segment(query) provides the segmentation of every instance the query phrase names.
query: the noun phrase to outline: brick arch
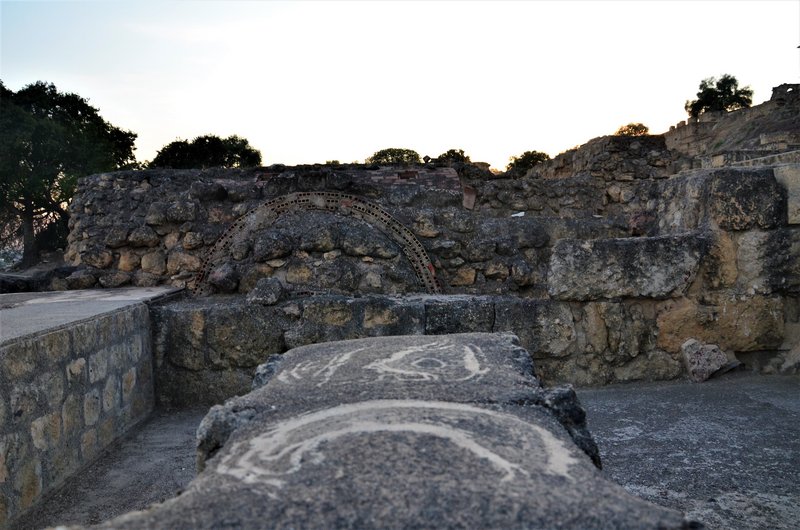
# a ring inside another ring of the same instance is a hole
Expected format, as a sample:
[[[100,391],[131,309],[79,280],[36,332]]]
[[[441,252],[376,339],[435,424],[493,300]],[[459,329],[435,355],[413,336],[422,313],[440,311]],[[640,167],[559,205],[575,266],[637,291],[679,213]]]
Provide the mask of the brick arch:
[[[292,193],[270,200],[251,210],[235,221],[218,239],[211,249],[195,277],[192,292],[197,295],[209,294],[208,275],[213,265],[227,254],[235,241],[248,234],[268,228],[283,214],[288,212],[317,210],[362,220],[379,230],[400,246],[404,254],[409,261],[417,277],[428,293],[435,294],[441,293],[441,288],[436,276],[435,270],[423,246],[410,230],[403,225],[382,208],[357,196],[343,193],[342,192],[300,192]]]

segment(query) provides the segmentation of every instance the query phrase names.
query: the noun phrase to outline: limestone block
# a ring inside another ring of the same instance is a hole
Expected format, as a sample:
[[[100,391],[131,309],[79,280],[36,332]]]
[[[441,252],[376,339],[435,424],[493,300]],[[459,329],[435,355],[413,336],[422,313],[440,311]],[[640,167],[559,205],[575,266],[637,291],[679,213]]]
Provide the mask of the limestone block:
[[[192,221],[196,219],[197,211],[197,204],[193,201],[175,201],[167,206],[165,213],[166,221],[171,222],[179,222]]]
[[[88,426],[92,426],[96,424],[100,414],[101,406],[101,398],[98,390],[92,390],[84,396],[83,410],[84,412],[84,424]]]
[[[786,191],[774,178],[771,169],[757,170],[739,170],[727,169],[712,172],[709,188],[710,213],[717,225],[726,230],[744,230],[754,228],[768,229],[784,224],[786,217]]]
[[[18,504],[20,511],[29,508],[38,499],[42,492],[42,472],[41,463],[38,459],[32,458],[21,465],[14,480],[14,488],[19,494],[19,499]]]
[[[179,272],[195,272],[199,270],[202,265],[201,259],[196,256],[176,250],[169,253],[167,261],[167,272],[170,274],[175,274]]]
[[[285,349],[281,322],[274,315],[274,311],[270,309],[241,311],[245,307],[254,307],[241,305],[236,307],[221,307],[209,313],[206,334],[210,361],[221,366],[243,367],[252,368],[264,361],[269,355],[280,352]]]
[[[99,277],[99,283],[106,288],[117,288],[129,284],[132,277],[131,274],[121,271],[115,271],[103,274]]]
[[[132,396],[136,388],[136,376],[137,372],[135,367],[132,367],[123,374],[122,379],[122,402],[123,406],[130,404]]]
[[[451,286],[456,287],[473,285],[477,274],[475,269],[471,267],[466,266],[458,268],[448,281]]]
[[[156,247],[160,242],[160,238],[153,229],[148,226],[140,226],[133,230],[128,237],[128,243],[134,247]]]
[[[277,278],[270,277],[259,279],[254,288],[248,294],[246,299],[249,304],[273,305],[283,299],[285,294],[285,290],[280,282]]]
[[[481,297],[463,296],[441,298],[433,296],[425,298],[425,334],[433,335],[454,333],[483,332],[491,331],[494,323],[494,304],[491,299]]]
[[[103,411],[110,414],[115,412],[119,406],[120,396],[120,389],[118,379],[112,376],[107,379],[103,389],[102,405]]]
[[[738,274],[737,263],[737,247],[731,234],[727,232],[720,231],[715,233],[714,239],[710,246],[707,258],[704,264],[704,278],[708,286],[713,288],[730,287],[734,285],[737,279]]]
[[[568,304],[561,302],[546,300],[536,300],[513,298],[495,299],[495,316],[493,330],[497,332],[504,331],[513,333],[519,337],[522,346],[529,351],[534,358],[562,357],[570,354],[577,338],[573,315]]]
[[[783,302],[780,297],[757,296],[742,298],[730,295],[722,295],[715,299],[711,297],[703,304],[684,298],[665,303],[657,318],[658,338],[658,346],[666,351],[676,353],[681,351],[681,345],[690,338],[709,343],[716,343],[724,350],[738,352],[768,350],[778,348],[782,342],[784,333]]]
[[[89,382],[94,383],[103,379],[106,377],[108,370],[109,350],[103,349],[94,354],[89,357],[89,369],[88,367]]]
[[[308,285],[312,280],[314,276],[312,269],[308,266],[304,264],[296,264],[288,266],[286,273],[286,281],[291,284]]]
[[[742,233],[738,240],[738,247],[736,257],[736,263],[738,271],[738,279],[737,283],[740,289],[751,294],[768,294],[770,290],[769,265],[767,255],[772,237],[769,232],[754,230]]]
[[[548,281],[548,292],[552,297],[563,300],[594,300],[606,298],[629,297],[662,298],[683,294],[694,279],[707,246],[707,239],[699,234],[635,238],[589,240],[562,239],[555,244],[550,261]]]
[[[204,245],[204,240],[202,234],[198,232],[193,232],[191,231],[186,233],[183,239],[182,244],[183,248],[187,250],[193,250],[199,248]]]
[[[690,339],[682,344],[681,351],[685,367],[691,379],[696,382],[702,382],[707,380],[716,372],[725,366],[728,362],[728,357],[717,345],[711,344],[704,344],[694,339]]]
[[[257,236],[254,243],[253,254],[255,260],[259,262],[268,262],[268,261],[289,256],[295,246],[295,242],[289,237],[283,234],[272,231],[268,231]]]
[[[84,461],[89,461],[93,458],[97,451],[97,435],[96,430],[92,428],[86,431],[81,437],[81,454]]]
[[[83,424],[83,421],[81,413],[80,401],[77,395],[71,393],[64,401],[61,410],[61,424],[62,422],[64,436],[68,438],[80,430]]]
[[[239,278],[239,274],[232,264],[226,262],[212,269],[208,276],[208,283],[213,286],[216,292],[225,294],[235,292],[238,286]]]
[[[533,528],[680,528],[685,523],[679,513],[641,501],[606,479],[596,469],[589,454],[594,446],[575,395],[566,388],[556,392],[543,391],[531,374],[530,357],[508,336],[470,334],[441,337],[391,337],[312,346],[286,353],[266,385],[211,411],[199,427],[199,467],[204,468],[184,494],[170,502],[108,522],[99,528],[171,528],[185,526],[186,520],[199,521],[211,529],[225,524],[246,528],[264,526],[310,528],[359,527],[513,528],[523,525]],[[291,462],[272,455],[297,455]]]
[[[795,225],[800,224],[800,164],[794,164],[779,165],[773,169],[775,179],[786,189],[787,197],[787,204],[788,208],[787,215],[788,223]]]
[[[96,276],[87,270],[78,270],[69,275],[66,279],[68,289],[86,289],[90,288],[96,284],[97,280]]]
[[[141,268],[144,272],[157,275],[165,274],[166,270],[166,258],[163,252],[159,250],[157,251],[148,253],[141,257]]]
[[[81,262],[92,267],[99,269],[104,269],[110,266],[113,262],[114,258],[112,253],[105,249],[98,247],[89,247],[80,253]]]
[[[128,235],[130,230],[128,226],[115,225],[108,230],[104,239],[104,244],[110,248],[118,248],[123,246],[126,244]]]
[[[117,267],[122,271],[130,272],[136,269],[140,265],[141,261],[141,257],[137,254],[131,251],[122,251],[120,255]]]

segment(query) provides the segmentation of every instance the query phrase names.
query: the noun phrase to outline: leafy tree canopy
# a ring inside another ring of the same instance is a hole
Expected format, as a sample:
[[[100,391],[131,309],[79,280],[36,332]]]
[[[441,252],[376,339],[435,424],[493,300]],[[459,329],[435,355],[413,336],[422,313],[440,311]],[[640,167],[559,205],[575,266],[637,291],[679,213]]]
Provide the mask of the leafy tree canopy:
[[[464,151],[460,149],[451,149],[441,154],[436,158],[437,163],[448,164],[463,164],[470,163],[471,161],[469,156],[465,155]]]
[[[551,159],[549,155],[543,152],[535,151],[526,151],[520,155],[510,157],[510,162],[507,166],[507,172],[510,172],[518,174],[523,174],[536,165]]]
[[[368,164],[389,165],[405,165],[421,163],[420,155],[415,150],[400,148],[386,148],[378,151],[364,161]]]
[[[753,91],[750,87],[738,88],[738,79],[728,74],[724,74],[718,79],[711,77],[701,81],[696,99],[685,102],[685,109],[691,117],[697,117],[702,113],[708,111],[729,111],[751,107]]]
[[[641,123],[631,123],[621,126],[615,133],[615,135],[622,136],[643,136],[649,134],[649,127]]]
[[[53,84],[40,81],[26,86],[16,93],[7,89],[0,80],[0,225],[4,226],[0,234],[0,247],[23,238],[23,265],[31,265],[38,260],[37,235],[47,227],[56,224],[61,227],[61,239],[58,243],[64,243],[68,215],[66,207],[74,192],[77,179],[88,174],[126,168],[135,167],[134,148],[136,134],[118,128],[106,122],[87,100],[75,94],[59,92]]]
[[[216,167],[235,168],[254,167],[261,166],[261,153],[250,145],[247,139],[234,135],[224,139],[214,135],[197,136],[192,142],[184,140],[177,140],[170,143],[159,150],[155,158],[148,164],[148,168],[195,169],[202,169]]]

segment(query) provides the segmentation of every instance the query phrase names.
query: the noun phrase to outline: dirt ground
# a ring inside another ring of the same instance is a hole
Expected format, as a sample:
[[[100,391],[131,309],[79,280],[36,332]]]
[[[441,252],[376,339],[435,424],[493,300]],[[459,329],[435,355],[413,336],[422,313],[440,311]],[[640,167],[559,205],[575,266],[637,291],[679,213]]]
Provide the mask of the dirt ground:
[[[175,411],[157,410],[150,418],[121,441],[107,449],[101,457],[70,480],[12,526],[13,530],[36,529],[60,525],[89,525],[96,524],[133,510],[140,510],[150,505],[177,496],[195,475],[195,431],[208,408]]]
[[[594,389],[578,389],[578,395],[587,410],[589,426],[599,446],[604,465],[603,473],[633,494],[665,506],[676,508],[713,529],[794,529],[800,519],[800,376],[764,376],[740,371],[699,385],[683,381],[619,385]],[[89,525],[162,501],[179,493],[194,476],[194,433],[206,409],[160,411],[39,506],[11,528],[32,529],[58,525]]]

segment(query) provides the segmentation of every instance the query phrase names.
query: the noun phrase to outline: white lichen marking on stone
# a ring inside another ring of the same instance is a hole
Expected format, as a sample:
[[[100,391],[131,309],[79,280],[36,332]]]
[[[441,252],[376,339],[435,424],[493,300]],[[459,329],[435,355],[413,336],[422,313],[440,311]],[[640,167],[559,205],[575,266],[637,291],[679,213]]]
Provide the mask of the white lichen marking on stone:
[[[359,348],[333,356],[333,358],[314,374],[316,377],[323,376],[323,380],[318,383],[316,387],[320,387],[328,383],[339,368],[347,363],[351,359],[354,354],[366,349],[366,347]]]
[[[455,344],[449,340],[440,340],[425,344],[411,347],[394,352],[387,358],[376,360],[366,365],[363,369],[378,371],[380,381],[389,376],[401,380],[424,381],[437,381],[441,379],[452,381],[465,381],[479,376],[489,372],[488,368],[482,369],[477,355],[483,352],[477,345],[465,345],[460,359],[461,364],[467,373],[464,377],[457,378],[446,370],[450,365],[447,360],[428,355],[437,352],[455,353]],[[435,373],[435,367],[421,367],[421,361],[439,361],[438,368],[444,373]],[[425,353],[426,357],[411,360],[414,354]]]
[[[473,433],[450,424],[479,415],[495,420],[494,426],[510,431],[514,428],[534,431],[538,436],[545,463],[543,473],[565,477],[572,482],[569,467],[579,461],[562,441],[545,428],[526,422],[516,416],[459,403],[406,400],[376,400],[339,406],[299,416],[280,423],[271,429],[248,440],[232,444],[228,453],[217,464],[215,471],[250,484],[261,484],[280,490],[285,484],[285,478],[301,469],[304,462],[321,463],[324,459],[322,448],[329,447],[326,443],[345,436],[386,432],[399,432],[437,436],[473,454],[476,459],[485,460],[501,473],[500,482],[514,480],[520,476],[531,476],[522,464],[513,463],[493,450],[480,444]],[[535,448],[531,446],[523,450],[526,462],[531,459]],[[442,413],[438,419],[430,412]]]

